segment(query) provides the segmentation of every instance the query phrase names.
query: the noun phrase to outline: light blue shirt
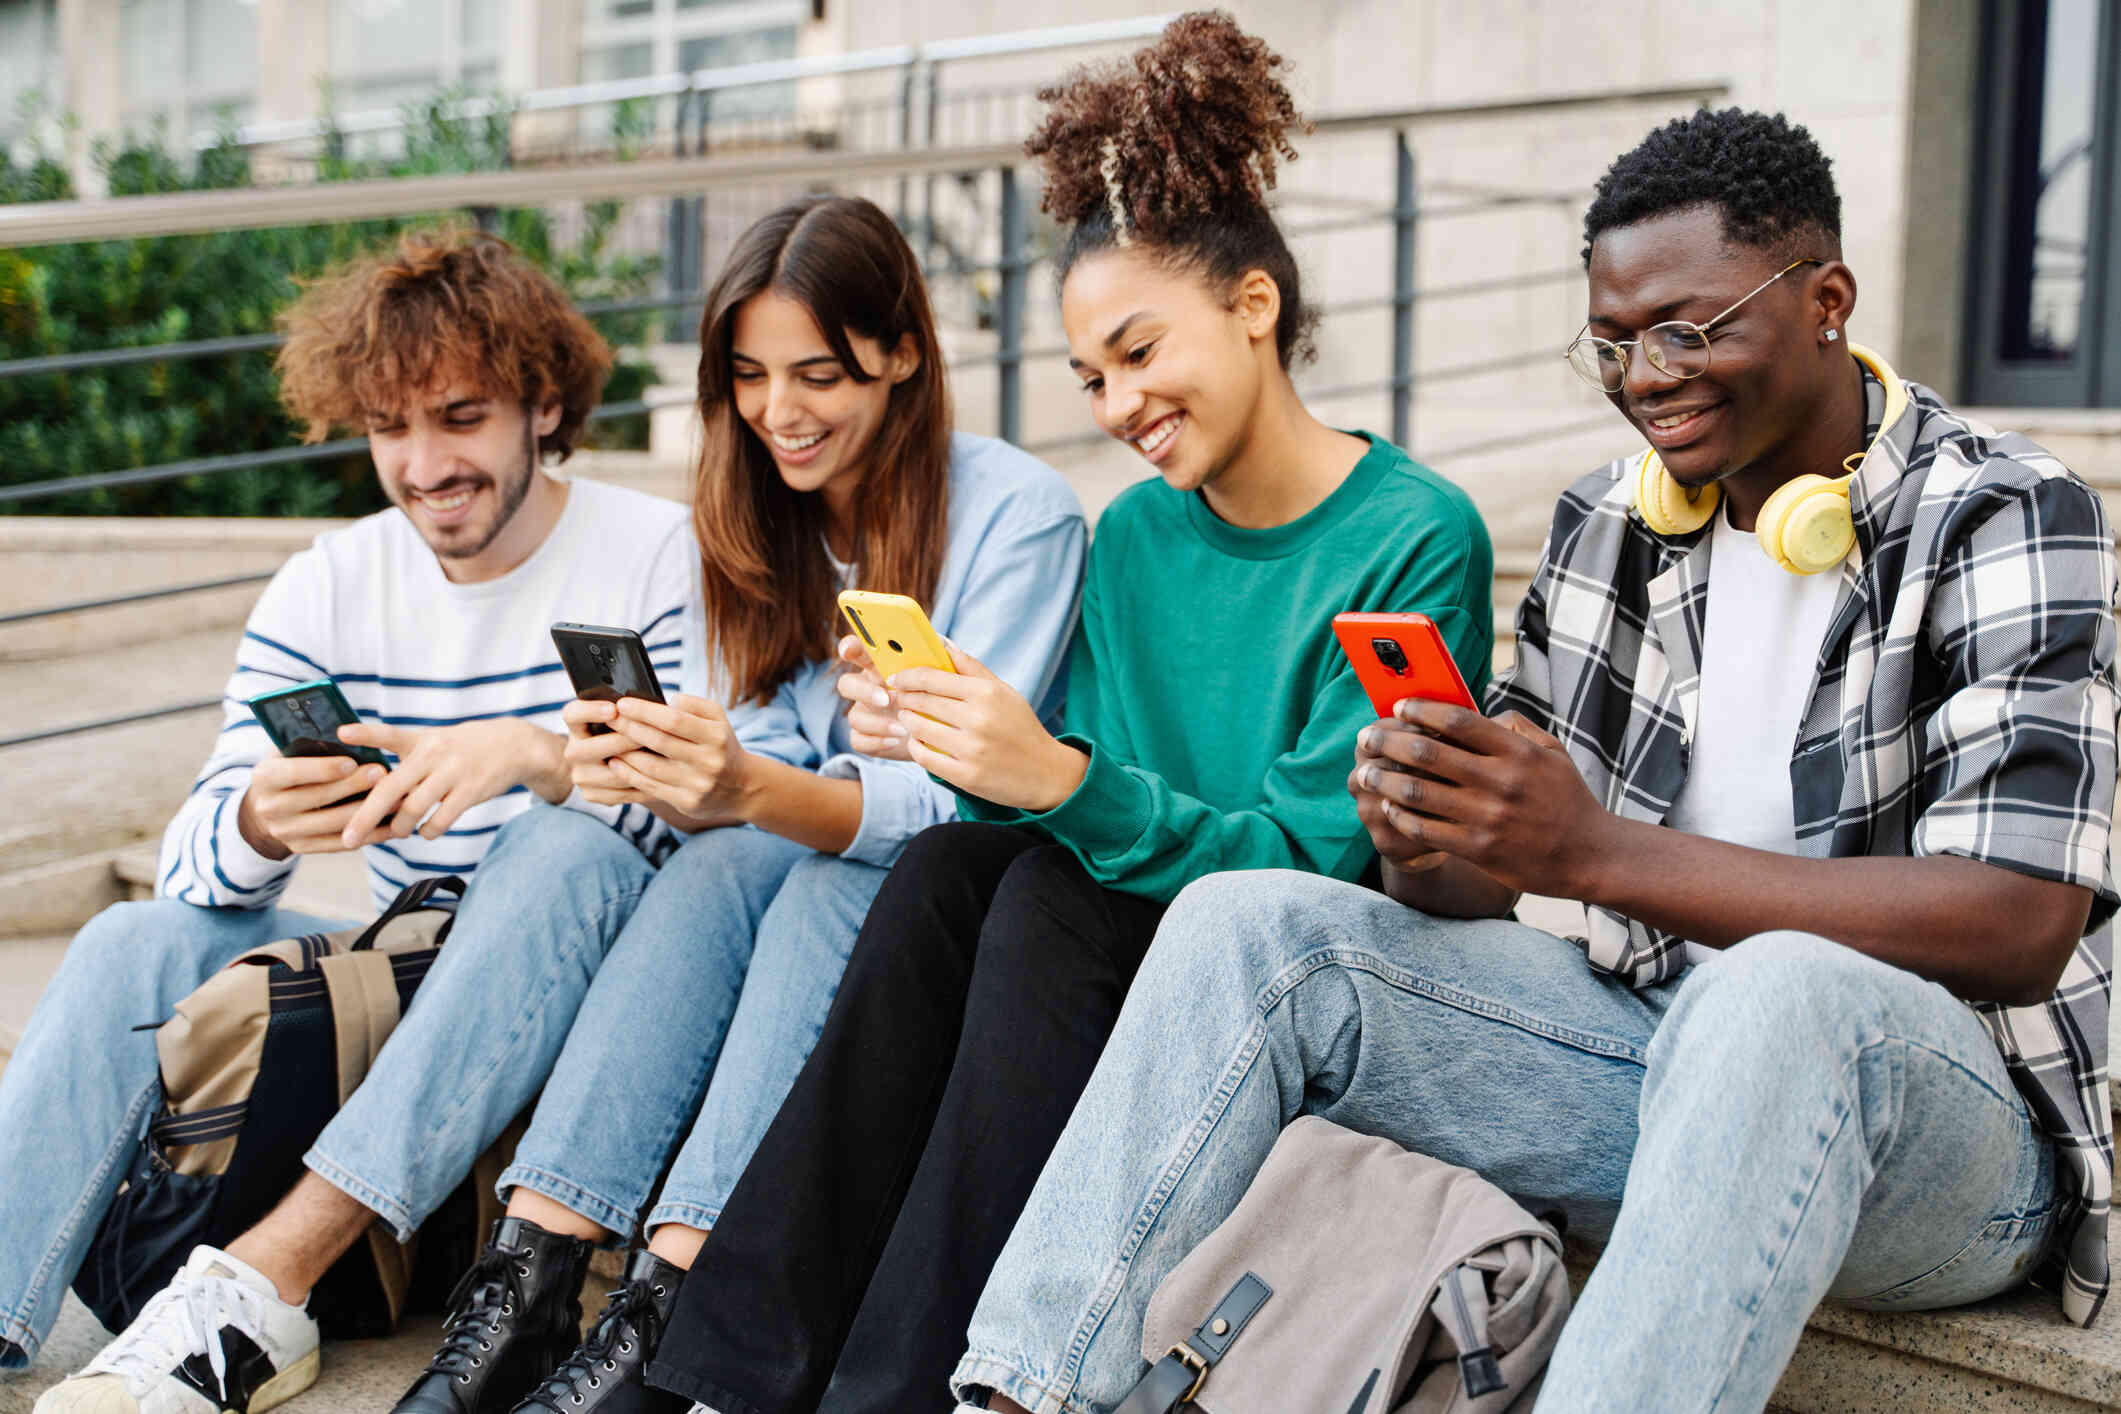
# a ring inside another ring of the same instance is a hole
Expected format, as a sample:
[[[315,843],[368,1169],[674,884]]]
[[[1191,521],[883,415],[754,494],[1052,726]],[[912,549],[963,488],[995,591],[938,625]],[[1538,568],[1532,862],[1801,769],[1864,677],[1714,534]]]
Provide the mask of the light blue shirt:
[[[1086,520],[1073,491],[1056,471],[1005,441],[959,432],[951,438],[947,550],[929,615],[932,624],[1034,704],[1048,727],[1058,731],[1065,690],[1067,651],[1077,619],[1087,540]],[[880,866],[892,865],[905,844],[927,826],[958,818],[955,794],[913,763],[879,760],[852,752],[836,661],[804,664],[766,705],[728,706],[728,716],[744,749],[832,778],[860,779],[863,790],[862,823],[843,857]],[[704,611],[696,594],[687,622],[682,680],[695,693],[707,684]],[[895,585],[858,585],[896,593]]]

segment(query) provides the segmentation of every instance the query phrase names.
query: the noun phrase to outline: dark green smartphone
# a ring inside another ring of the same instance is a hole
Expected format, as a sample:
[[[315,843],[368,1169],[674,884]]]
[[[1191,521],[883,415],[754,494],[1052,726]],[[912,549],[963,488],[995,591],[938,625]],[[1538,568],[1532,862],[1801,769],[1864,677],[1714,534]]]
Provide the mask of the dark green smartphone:
[[[389,765],[384,753],[373,747],[347,744],[338,740],[337,728],[360,722],[335,683],[328,678],[258,694],[247,703],[281,754],[290,757],[347,756],[362,764]]]

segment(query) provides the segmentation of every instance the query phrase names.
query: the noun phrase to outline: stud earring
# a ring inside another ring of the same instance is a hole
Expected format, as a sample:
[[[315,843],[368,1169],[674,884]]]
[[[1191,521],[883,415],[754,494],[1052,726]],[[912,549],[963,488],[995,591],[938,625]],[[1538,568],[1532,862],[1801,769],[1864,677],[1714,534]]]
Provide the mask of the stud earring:
[[[1838,331],[1830,328],[1824,332],[1824,337],[1827,342],[1834,342],[1838,340],[1839,336]]]

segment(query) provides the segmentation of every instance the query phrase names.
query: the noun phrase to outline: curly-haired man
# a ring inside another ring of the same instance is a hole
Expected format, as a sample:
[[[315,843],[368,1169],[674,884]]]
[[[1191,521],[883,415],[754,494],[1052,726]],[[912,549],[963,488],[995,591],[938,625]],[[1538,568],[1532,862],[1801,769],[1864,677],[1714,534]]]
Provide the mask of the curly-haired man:
[[[110,907],[77,935],[0,1083],[0,1353],[17,1365],[35,1356],[136,1147],[159,1090],[151,1023],[231,958],[273,940],[340,926],[277,906],[301,855],[361,849],[379,906],[416,878],[473,874],[493,842],[541,799],[579,823],[567,859],[512,857],[511,867],[568,873],[588,911],[629,875],[596,867],[614,836],[652,855],[667,830],[640,808],[606,809],[573,798],[560,710],[571,696],[548,633],[559,618],[634,627],[660,666],[675,669],[692,586],[692,544],[684,506],[637,492],[543,473],[575,448],[611,365],[611,350],[551,281],[500,240],[474,233],[417,233],[312,285],[288,313],[279,369],[283,399],[314,441],[336,426],[362,430],[391,508],[324,535],[279,570],[254,608],[239,645],[215,749],[162,841],[156,900]],[[39,1411],[259,1410],[301,1391],[317,1373],[317,1327],[302,1307],[311,1286],[378,1220],[406,1239],[528,1100],[550,1065],[598,957],[579,955],[584,931],[509,912],[510,880],[477,873],[448,946],[374,1069],[306,1156],[307,1171],[282,1203],[225,1252],[200,1246],[175,1280],[81,1374],[45,1392]],[[331,677],[362,719],[340,737],[387,753],[391,766],[276,754],[245,701],[265,690]]]
[[[2112,1153],[2106,1074],[2114,884],[2107,849],[2116,770],[2115,551],[2100,499],[2039,446],[1970,422],[1847,339],[1855,298],[1828,161],[1802,127],[1730,109],[1674,121],[1612,164],[1587,215],[1588,322],[1569,355],[1649,446],[1582,479],[1563,497],[1518,622],[1517,664],[1489,690],[1487,715],[1410,699],[1360,733],[1349,783],[1383,864],[1385,893],[1291,872],[1226,873],[1193,884],[1166,914],[1108,1048],[985,1291],[955,1383],[961,1397],[1003,1409],[1113,1409],[1139,1377],[1143,1313],[1159,1280],[1233,1208],[1285,1124],[1308,1112],[1469,1167],[1607,1244],[1547,1370],[1540,1411],[1761,1411],[1819,1301],[1908,1310],[1973,1301],[2048,1269],[2069,1320],[2090,1322],[2105,1296]],[[1583,902],[1588,937],[1567,941],[1509,918],[1520,892]]]

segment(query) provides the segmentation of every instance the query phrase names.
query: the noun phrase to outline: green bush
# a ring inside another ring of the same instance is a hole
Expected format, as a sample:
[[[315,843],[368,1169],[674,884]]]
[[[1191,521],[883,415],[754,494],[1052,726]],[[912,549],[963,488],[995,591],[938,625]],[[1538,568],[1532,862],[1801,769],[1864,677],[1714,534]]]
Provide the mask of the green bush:
[[[404,227],[445,218],[419,218],[0,250],[0,360],[271,332],[298,279],[389,240]],[[269,350],[0,379],[0,486],[289,446],[297,432],[278,403]],[[384,504],[365,453],[312,462],[197,475],[131,487],[101,488],[0,505],[1,510],[33,514],[340,516],[364,514]],[[532,208],[469,213],[516,245],[581,301],[640,295],[652,288],[658,261],[619,255],[611,249],[622,205],[592,204],[578,239],[562,244],[545,212]],[[413,107],[402,156],[383,161],[336,157],[344,143],[328,137],[319,181],[488,170],[508,164],[508,115],[468,119],[455,113],[463,92],[448,92]],[[114,196],[250,186],[249,156],[228,137],[196,154],[188,171],[158,131],[96,154]],[[0,151],[0,202],[66,199],[73,195],[64,166],[42,154],[20,167]],[[622,361],[606,388],[607,401],[636,399],[654,373],[643,361]],[[644,339],[650,316],[625,314],[595,321],[621,349]],[[595,424],[600,445],[645,445],[645,418]],[[621,140],[639,136],[644,116],[637,110],[620,114]]]

